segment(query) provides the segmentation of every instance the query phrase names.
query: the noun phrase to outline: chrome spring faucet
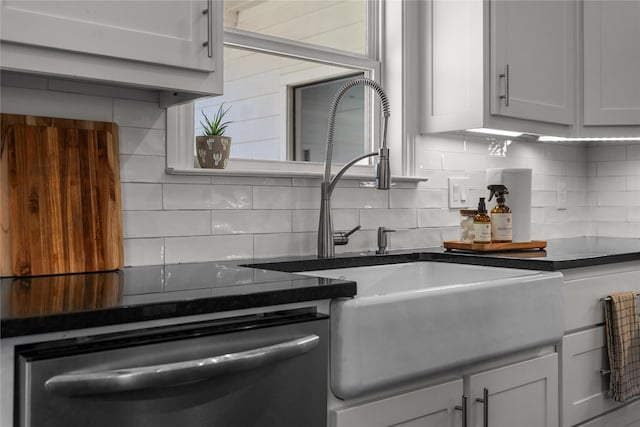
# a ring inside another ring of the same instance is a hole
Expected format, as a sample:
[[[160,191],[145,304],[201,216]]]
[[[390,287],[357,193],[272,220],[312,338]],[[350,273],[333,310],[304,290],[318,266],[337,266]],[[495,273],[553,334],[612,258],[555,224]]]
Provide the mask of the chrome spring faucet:
[[[389,103],[386,93],[378,83],[366,78],[358,78],[346,82],[334,96],[329,112],[326,153],[324,165],[324,173],[321,185],[321,201],[318,234],[318,258],[331,258],[335,256],[335,244],[346,244],[349,240],[343,238],[345,233],[334,233],[331,216],[330,197],[338,181],[349,168],[362,159],[378,155],[378,162],[376,166],[376,189],[388,190],[391,185],[391,179],[389,157],[389,150],[386,143],[388,119],[390,114]],[[350,161],[332,178],[331,173],[331,168],[335,126],[335,118],[339,102],[350,88],[362,85],[372,89],[378,94],[382,107],[384,118],[382,140],[378,151],[365,154]],[[346,235],[353,233],[355,229]]]

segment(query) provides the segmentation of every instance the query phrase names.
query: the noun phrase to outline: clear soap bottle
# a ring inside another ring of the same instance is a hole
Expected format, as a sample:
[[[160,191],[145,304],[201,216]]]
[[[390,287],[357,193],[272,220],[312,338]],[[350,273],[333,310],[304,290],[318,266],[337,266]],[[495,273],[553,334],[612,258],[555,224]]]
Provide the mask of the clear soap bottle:
[[[485,198],[480,198],[478,206],[478,213],[475,215],[473,224],[474,234],[474,243],[491,243],[491,219],[487,212],[485,201]]]

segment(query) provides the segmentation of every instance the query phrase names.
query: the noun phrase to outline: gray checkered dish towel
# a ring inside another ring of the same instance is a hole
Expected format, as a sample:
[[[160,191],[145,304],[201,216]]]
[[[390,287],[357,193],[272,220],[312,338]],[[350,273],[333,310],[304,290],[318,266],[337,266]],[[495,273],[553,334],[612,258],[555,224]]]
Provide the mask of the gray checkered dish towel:
[[[621,292],[610,295],[611,300],[605,303],[605,326],[610,369],[610,387],[609,394],[615,401],[623,401],[640,394],[640,326],[636,292]]]

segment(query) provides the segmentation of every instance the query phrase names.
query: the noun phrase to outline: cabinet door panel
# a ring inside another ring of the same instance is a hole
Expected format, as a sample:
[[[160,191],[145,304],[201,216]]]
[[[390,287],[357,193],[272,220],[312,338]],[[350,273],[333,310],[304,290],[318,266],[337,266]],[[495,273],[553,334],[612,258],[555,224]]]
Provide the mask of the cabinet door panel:
[[[528,361],[512,365],[475,375],[469,377],[471,426],[481,426],[485,404],[475,399],[482,399],[484,388],[488,389],[488,419],[490,427],[558,427],[558,380],[557,353]]]
[[[216,54],[209,58],[207,48],[201,44],[207,40],[208,17],[201,11],[207,8],[207,1],[92,1],[88,2],[68,1],[2,1],[2,18],[1,39],[5,41],[152,63],[206,71],[214,71]],[[212,19],[219,19],[222,2],[213,1]],[[219,37],[217,30],[213,37]]]
[[[575,2],[551,0],[547,1],[514,0],[510,1],[494,1],[490,3],[492,20],[491,37],[492,58],[491,63],[491,114],[562,124],[572,124],[574,116],[573,110],[574,96],[574,50]],[[508,96],[508,107],[506,100],[499,97]]]
[[[599,1],[592,0],[584,2],[584,125],[640,125],[640,42],[640,1]]]
[[[462,397],[462,379],[428,388],[349,408],[333,410],[331,414],[331,426],[336,427],[388,427],[392,426],[413,427],[452,427],[461,425],[461,412],[454,409],[456,405],[460,405]]]

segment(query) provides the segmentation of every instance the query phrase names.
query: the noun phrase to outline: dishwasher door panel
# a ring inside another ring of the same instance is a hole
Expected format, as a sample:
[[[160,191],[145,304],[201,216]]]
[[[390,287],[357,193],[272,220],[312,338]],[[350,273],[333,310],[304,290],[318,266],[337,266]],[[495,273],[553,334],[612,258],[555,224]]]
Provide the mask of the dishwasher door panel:
[[[247,427],[326,426],[328,330],[327,319],[180,339],[173,338],[169,341],[48,358],[18,356],[20,408],[19,427],[87,426],[92,427],[193,427]],[[166,373],[171,367],[202,369],[183,378]],[[156,385],[155,378],[149,383],[137,381],[144,375],[157,376],[171,379]],[[64,381],[74,382],[78,376],[92,380],[68,388]],[[290,348],[281,356],[270,356],[272,350],[280,351],[283,343]],[[104,383],[95,388],[91,383],[97,379]],[[234,355],[240,355],[242,360],[234,365]],[[308,347],[298,350],[300,342]],[[116,381],[111,381],[113,374],[118,376]],[[56,389],[56,382],[63,385]],[[223,365],[231,360],[232,365]]]

